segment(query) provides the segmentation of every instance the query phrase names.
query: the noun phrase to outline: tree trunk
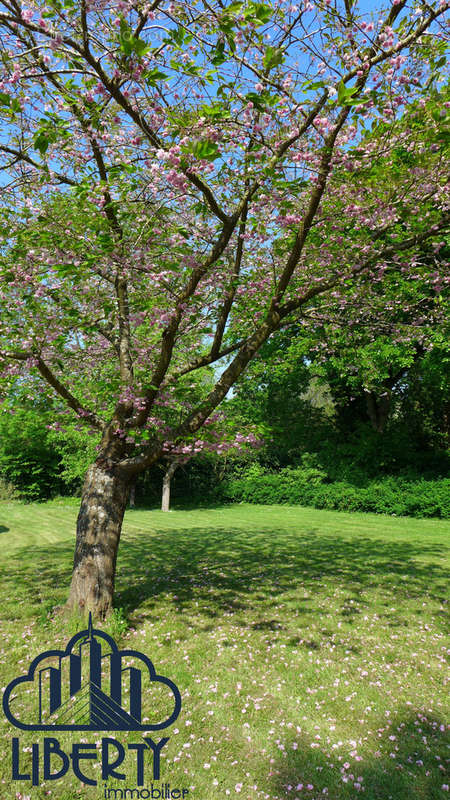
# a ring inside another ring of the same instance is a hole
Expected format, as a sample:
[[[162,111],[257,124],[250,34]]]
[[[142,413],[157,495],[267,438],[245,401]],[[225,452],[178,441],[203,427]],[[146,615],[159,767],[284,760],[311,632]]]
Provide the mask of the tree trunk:
[[[172,462],[169,466],[163,478],[162,497],[161,511],[168,512],[170,509],[170,496],[171,480],[178,466],[178,462]]]
[[[391,402],[391,395],[389,391],[384,392],[382,395],[378,396],[373,392],[366,391],[365,393],[367,408],[367,412],[373,428],[379,433],[383,433],[384,432],[389,415]]]
[[[67,605],[69,609],[85,613],[91,611],[94,617],[103,618],[112,610],[116,562],[122,523],[129,493],[129,480],[112,468],[101,466],[97,462],[89,467],[83,488],[81,505],[77,521],[76,544],[71,586]]]
[[[130,508],[134,508],[135,506],[135,494],[136,484],[134,480],[131,484],[129,494],[129,504]]]

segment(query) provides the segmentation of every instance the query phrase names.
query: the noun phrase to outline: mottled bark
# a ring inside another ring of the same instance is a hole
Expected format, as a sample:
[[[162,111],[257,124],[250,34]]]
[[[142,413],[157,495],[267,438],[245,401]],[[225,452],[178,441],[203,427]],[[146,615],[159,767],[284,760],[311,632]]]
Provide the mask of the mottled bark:
[[[71,585],[67,607],[84,613],[91,611],[94,617],[103,618],[112,610],[113,602],[116,562],[122,523],[129,493],[129,481],[115,469],[97,462],[88,469],[82,493],[81,505],[77,521],[76,545]]]

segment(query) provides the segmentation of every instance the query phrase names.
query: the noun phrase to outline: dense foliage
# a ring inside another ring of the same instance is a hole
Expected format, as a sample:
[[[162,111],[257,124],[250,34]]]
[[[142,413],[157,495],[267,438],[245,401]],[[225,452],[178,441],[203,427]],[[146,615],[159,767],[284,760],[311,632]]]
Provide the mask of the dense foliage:
[[[80,421],[101,432],[103,457],[131,476],[179,445],[188,446],[270,336],[299,319],[307,337],[318,328],[340,354],[348,331],[355,340],[369,324],[375,327],[385,360],[389,357],[386,336],[403,344],[402,362],[411,358],[411,348],[428,342],[428,329],[416,330],[418,311],[429,327],[441,311],[436,301],[446,281],[441,256],[447,226],[445,153],[447,96],[444,81],[443,1],[423,5],[419,14],[404,0],[368,11],[354,3],[277,4],[274,8],[262,3],[148,5],[142,2],[42,4],[36,0],[24,6],[6,1],[0,5],[3,63],[0,99],[5,134],[0,143],[0,164],[6,175],[2,202],[3,236],[0,355],[7,387],[29,374],[41,377]],[[177,388],[183,377],[223,359],[221,376],[187,398],[184,414],[178,414]]]
[[[414,481],[396,476],[369,481],[366,486],[356,486],[349,482],[339,481],[328,483],[325,471],[308,468],[285,468],[272,473],[254,465],[240,476],[229,479],[221,486],[219,496],[227,501],[266,504],[283,504],[302,505],[342,511],[354,511],[380,513],[398,516],[433,517],[450,518],[450,479],[445,479],[430,481],[420,480]]]

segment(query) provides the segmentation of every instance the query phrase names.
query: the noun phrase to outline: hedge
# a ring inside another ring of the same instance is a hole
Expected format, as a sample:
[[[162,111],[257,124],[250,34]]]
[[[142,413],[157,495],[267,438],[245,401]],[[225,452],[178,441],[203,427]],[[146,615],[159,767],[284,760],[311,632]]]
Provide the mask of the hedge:
[[[397,476],[392,476],[372,481],[361,487],[342,481],[331,483],[323,471],[312,468],[285,468],[275,472],[265,470],[258,465],[254,465],[237,477],[232,477],[223,482],[220,487],[220,496],[222,500],[233,502],[243,502],[259,504],[281,504],[302,505],[325,509],[379,513],[401,516],[450,518],[450,479],[445,478],[431,481],[419,480],[413,481]]]

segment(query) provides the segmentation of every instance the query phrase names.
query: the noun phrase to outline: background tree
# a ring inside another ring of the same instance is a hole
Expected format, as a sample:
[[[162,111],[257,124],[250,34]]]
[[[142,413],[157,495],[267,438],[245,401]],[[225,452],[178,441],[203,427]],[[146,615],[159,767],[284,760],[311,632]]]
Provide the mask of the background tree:
[[[61,491],[63,484],[60,459],[52,444],[50,435],[46,426],[50,420],[49,408],[34,400],[15,396],[13,407],[3,404],[1,408],[0,425],[0,476],[5,482],[10,483],[26,500],[43,500]]]
[[[432,87],[442,66],[442,19],[447,2],[425,3],[417,16],[406,0],[376,7],[372,16],[352,3],[307,2],[301,6],[247,2],[202,4],[119,2],[111,7],[98,0],[78,6],[64,0],[23,5],[10,0],[0,3],[0,29],[4,71],[0,96],[7,137],[0,145],[5,171],[1,352],[7,379],[13,380],[24,370],[38,373],[78,417],[101,433],[100,453],[87,472],[80,508],[69,607],[106,615],[112,604],[117,548],[131,479],[160,460],[168,447],[188,441],[203,426],[269,336],[318,299],[344,300],[350,286],[362,287],[379,279],[387,263],[393,271],[410,270],[409,254],[428,239],[437,247],[445,224],[445,176],[441,151],[442,120],[421,109],[422,95]],[[221,360],[222,371],[214,384],[176,426],[168,430],[158,411],[174,398],[175,387],[182,377]],[[405,106],[417,111],[436,137],[435,150],[410,181],[408,164],[395,165],[397,184],[405,183],[401,202],[390,195],[390,153],[395,146],[420,154],[425,144],[400,121]],[[387,150],[386,169],[367,186],[367,167]],[[385,136],[361,146],[361,130],[380,123]],[[342,165],[351,170],[351,181],[342,181]]]
[[[212,453],[222,457],[225,453],[242,452],[249,446],[255,447],[260,446],[261,442],[254,433],[247,432],[246,434],[231,431],[226,424],[227,420],[223,414],[215,414],[208,420],[209,424],[205,425],[205,430],[201,439],[197,439],[187,444],[172,446],[165,455],[164,472],[162,490],[161,510],[167,513],[170,509],[170,502],[171,482],[177,469],[181,466],[187,464],[198,454]]]

